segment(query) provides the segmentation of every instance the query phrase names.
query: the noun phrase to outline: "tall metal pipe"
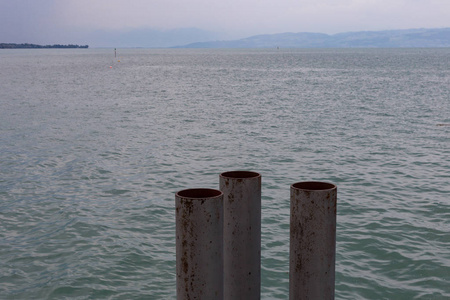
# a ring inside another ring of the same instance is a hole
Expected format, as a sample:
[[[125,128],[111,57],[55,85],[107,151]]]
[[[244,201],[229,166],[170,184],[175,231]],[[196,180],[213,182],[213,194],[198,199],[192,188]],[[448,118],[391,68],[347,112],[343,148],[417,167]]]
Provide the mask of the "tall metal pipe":
[[[243,299],[249,300],[256,299],[260,299],[261,271],[261,178],[260,173],[245,171],[233,171],[220,174],[220,189],[223,193],[224,197],[224,299],[228,300]]]
[[[289,295],[290,300],[307,299],[334,299],[335,289],[335,263],[337,187],[331,183],[319,182],[299,182],[292,185],[290,191],[290,266]]]
[[[198,299],[223,299],[223,194],[221,191],[212,189],[188,189],[177,192],[175,197],[176,211],[176,268],[177,300]]]

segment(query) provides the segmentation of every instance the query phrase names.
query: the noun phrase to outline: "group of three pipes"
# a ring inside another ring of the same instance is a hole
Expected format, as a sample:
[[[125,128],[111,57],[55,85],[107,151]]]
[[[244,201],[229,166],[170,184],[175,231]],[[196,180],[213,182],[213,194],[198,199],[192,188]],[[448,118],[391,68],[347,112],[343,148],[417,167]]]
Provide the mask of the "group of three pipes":
[[[211,189],[189,189],[180,191],[175,195],[176,215],[176,263],[177,299],[224,299],[228,300],[243,299],[260,299],[261,279],[261,175],[255,172],[245,171],[233,171],[219,174],[219,190]],[[334,299],[336,230],[336,215],[337,187],[331,183],[310,181],[291,184],[290,205],[289,299]]]

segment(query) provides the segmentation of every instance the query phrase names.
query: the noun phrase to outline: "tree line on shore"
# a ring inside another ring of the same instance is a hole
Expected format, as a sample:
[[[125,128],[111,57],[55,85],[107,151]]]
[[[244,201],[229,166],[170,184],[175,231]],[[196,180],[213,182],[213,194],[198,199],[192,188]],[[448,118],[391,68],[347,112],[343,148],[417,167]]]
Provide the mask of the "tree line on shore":
[[[10,43],[0,43],[0,49],[17,49],[17,48],[21,49],[26,48],[26,49],[43,48],[87,48],[90,46],[86,45],[78,45],[74,44],[62,45],[58,44],[50,45],[41,45],[25,43],[20,44]]]

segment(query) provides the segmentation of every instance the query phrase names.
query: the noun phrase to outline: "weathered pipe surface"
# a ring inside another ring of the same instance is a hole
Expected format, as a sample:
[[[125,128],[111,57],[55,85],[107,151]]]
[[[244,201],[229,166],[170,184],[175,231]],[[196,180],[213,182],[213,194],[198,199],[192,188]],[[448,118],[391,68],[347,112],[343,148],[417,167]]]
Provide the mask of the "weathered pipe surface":
[[[333,184],[321,182],[300,182],[292,185],[290,192],[290,266],[289,299],[293,300],[304,299],[334,299],[335,287],[335,265],[336,229],[337,187]]]
[[[260,173],[245,171],[233,171],[220,174],[220,189],[223,193],[224,197],[224,299],[232,300],[239,299],[251,300],[260,298],[261,274],[261,178]]]
[[[210,189],[189,189],[180,191],[175,195],[176,213],[176,267],[177,299],[181,300],[196,299],[223,299],[223,193],[218,190]]]

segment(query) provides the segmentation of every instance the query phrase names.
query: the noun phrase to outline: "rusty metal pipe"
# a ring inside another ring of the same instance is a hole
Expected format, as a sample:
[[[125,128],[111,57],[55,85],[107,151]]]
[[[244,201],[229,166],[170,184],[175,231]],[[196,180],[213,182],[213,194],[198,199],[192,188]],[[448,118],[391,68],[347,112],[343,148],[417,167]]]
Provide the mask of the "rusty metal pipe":
[[[299,182],[292,185],[290,191],[290,268],[289,291],[289,299],[293,300],[304,299],[334,299],[335,287],[335,262],[336,240],[336,221],[337,187],[331,183],[319,182]]]
[[[260,298],[261,271],[261,176],[259,173],[246,171],[233,171],[220,174],[220,189],[223,193],[224,197],[224,299],[230,300],[241,299],[251,300]]]
[[[223,192],[213,189],[188,189],[177,192],[175,197],[176,213],[176,268],[177,300],[194,299],[223,299]]]

